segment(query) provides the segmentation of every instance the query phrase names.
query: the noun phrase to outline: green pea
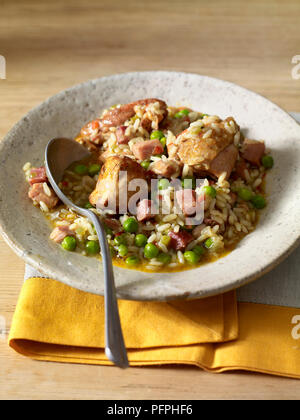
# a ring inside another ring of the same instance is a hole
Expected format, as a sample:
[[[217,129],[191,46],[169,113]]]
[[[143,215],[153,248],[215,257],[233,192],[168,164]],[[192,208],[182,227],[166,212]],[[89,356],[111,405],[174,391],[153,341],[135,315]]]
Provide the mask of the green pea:
[[[100,172],[101,166],[98,164],[93,164],[89,166],[88,171],[89,175],[92,176],[93,176],[99,173]]]
[[[87,166],[83,164],[78,164],[80,165],[76,165],[74,169],[75,173],[79,175],[86,175],[88,172],[88,168]]]
[[[271,169],[273,167],[274,163],[274,159],[269,155],[265,155],[267,156],[263,156],[261,160],[263,166],[267,169]]]
[[[188,115],[191,112],[187,109],[184,109],[179,111],[173,116],[176,118],[181,118]]]
[[[250,201],[252,199],[253,195],[252,191],[247,188],[240,188],[238,191],[238,195],[242,200],[246,201]]]
[[[160,240],[163,245],[168,246],[169,246],[169,245],[171,241],[171,237],[167,235],[163,235],[161,238],[161,240]]]
[[[121,257],[123,257],[127,255],[128,253],[128,247],[126,245],[122,244],[118,247],[118,252]]]
[[[196,245],[192,250],[194,253],[200,256],[202,256],[205,252],[204,248],[202,246],[198,245]]]
[[[125,259],[127,260],[125,262],[128,267],[132,267],[136,266],[140,263],[140,259],[136,256],[131,256]]]
[[[184,253],[184,257],[187,262],[191,264],[195,264],[199,261],[200,257],[201,256],[192,251],[187,251]]]
[[[158,130],[155,130],[151,133],[150,138],[151,139],[157,139],[161,140],[164,136],[164,133],[162,131]]]
[[[87,253],[91,255],[97,254],[101,251],[100,250],[99,242],[92,240],[91,241],[87,241],[85,245],[85,249]]]
[[[159,138],[160,142],[165,149],[166,143],[166,138],[164,137],[163,136],[160,140]]]
[[[190,112],[190,110],[186,109],[184,109],[180,111],[183,115],[187,116]]]
[[[251,202],[256,209],[264,209],[262,208],[266,207],[266,201],[264,197],[260,195],[254,195],[256,196],[252,197]]]
[[[115,245],[125,245],[127,244],[126,235],[124,234],[120,234],[122,235],[115,236],[114,241]]]
[[[157,256],[158,261],[163,263],[165,265],[169,264],[171,261],[171,257],[170,255],[165,253],[162,253]]]
[[[143,247],[147,244],[147,240],[148,240],[146,236],[143,234],[138,234],[137,236],[136,234],[135,241],[135,245],[138,247]]]
[[[205,248],[210,249],[213,247],[214,243],[214,242],[213,238],[208,238],[204,243]]]
[[[150,259],[155,258],[157,257],[159,253],[159,249],[153,244],[151,243],[149,243],[145,246],[144,253],[145,258]]]
[[[73,251],[75,250],[77,245],[76,240],[74,237],[70,236],[66,236],[62,242],[61,244],[62,248],[68,251]]]
[[[130,217],[123,223],[123,227],[125,231],[125,232],[132,233],[136,233],[138,230],[138,223],[135,218],[131,217]]]
[[[164,190],[168,188],[170,184],[168,180],[164,178],[162,178],[158,180],[158,186],[159,190]]]
[[[84,205],[85,210],[86,209],[88,209],[93,208],[92,204],[88,202]]]
[[[200,117],[200,119],[202,119],[206,116],[209,116],[209,114],[201,114]]]
[[[217,192],[215,188],[211,186],[205,186],[203,189],[204,193],[212,198],[216,198]]]
[[[141,166],[146,170],[148,170],[149,167],[151,162],[146,160],[141,162]]]
[[[193,177],[189,176],[185,178],[181,181],[183,189],[196,189],[196,179]]]

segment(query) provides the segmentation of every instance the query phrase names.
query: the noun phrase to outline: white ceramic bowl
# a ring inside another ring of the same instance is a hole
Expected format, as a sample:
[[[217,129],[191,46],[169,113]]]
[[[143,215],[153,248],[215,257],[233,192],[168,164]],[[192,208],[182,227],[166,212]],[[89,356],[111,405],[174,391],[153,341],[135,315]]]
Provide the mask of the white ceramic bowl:
[[[115,276],[119,298],[139,300],[160,300],[203,297],[216,294],[244,285],[270,270],[287,256],[298,245],[300,232],[300,126],[285,112],[265,98],[231,83],[199,75],[173,72],[142,72],[117,75],[87,82],[55,95],[27,114],[0,143],[0,222],[2,233],[9,244],[22,258],[45,275],[59,280],[75,288],[103,295],[103,275],[97,260],[66,252],[49,240],[50,227],[42,214],[27,197],[28,186],[24,179],[22,167],[28,160],[34,165],[42,165],[45,146],[49,139],[61,136],[74,137],[85,122],[99,115],[99,111],[116,103],[125,103],[148,97],[158,97],[173,105],[183,105],[210,114],[216,114],[223,118],[232,115],[249,138],[264,139],[275,160],[275,165],[267,178],[268,206],[263,212],[256,230],[245,238],[233,252],[218,261],[188,271],[169,274],[144,273],[137,271],[115,268]]]

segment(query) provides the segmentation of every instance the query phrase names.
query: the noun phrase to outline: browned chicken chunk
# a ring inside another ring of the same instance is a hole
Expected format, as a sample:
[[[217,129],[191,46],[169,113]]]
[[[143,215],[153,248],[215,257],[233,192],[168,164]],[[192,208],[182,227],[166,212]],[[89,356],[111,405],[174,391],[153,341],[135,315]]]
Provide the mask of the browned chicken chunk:
[[[154,98],[149,98],[147,99],[140,100],[127,104],[119,106],[121,107],[114,108],[106,112],[103,116],[101,122],[103,127],[109,127],[118,126],[122,125],[125,121],[134,116],[136,112],[134,107],[138,106],[145,107],[145,112],[147,115],[149,105],[153,104],[157,102],[162,112],[158,122],[160,122],[164,119],[167,114],[167,106],[165,102],[161,100]]]
[[[88,122],[81,130],[80,134],[76,140],[81,143],[85,144],[88,148],[93,150],[103,143],[104,139],[103,133],[107,132],[110,127],[122,127],[125,122],[136,114],[136,110],[138,106],[142,107],[142,114],[141,121],[142,125],[146,130],[151,131],[151,129],[157,129],[159,125],[167,115],[167,106],[164,101],[154,98],[149,98],[147,99],[139,100],[107,110],[102,117]],[[158,106],[155,115],[151,108],[156,102]],[[119,136],[118,141],[120,144],[125,143],[124,135],[122,135],[122,140],[120,140],[121,136]],[[121,134],[119,130],[118,134]]]
[[[176,159],[180,162],[194,167],[194,171],[200,173],[207,173],[215,177],[219,177],[225,171],[228,179],[236,161],[238,154],[238,150],[233,144],[235,135],[239,132],[239,127],[231,116],[224,121],[216,117],[208,117],[200,121],[199,125],[191,125],[188,129],[184,131],[177,137],[176,142],[169,143],[168,148],[169,156]]]
[[[116,211],[123,202],[120,201],[119,192],[127,191],[127,205],[129,200],[137,191],[128,191],[128,183],[134,179],[141,179],[147,181],[147,175],[145,170],[137,162],[130,158],[125,156],[113,156],[107,158],[104,165],[102,167],[95,190],[91,194],[89,198],[91,204],[100,208],[107,208]],[[120,176],[120,172],[127,172],[127,180],[124,176]],[[116,202],[116,206],[112,205]],[[121,200],[124,199],[122,195]]]

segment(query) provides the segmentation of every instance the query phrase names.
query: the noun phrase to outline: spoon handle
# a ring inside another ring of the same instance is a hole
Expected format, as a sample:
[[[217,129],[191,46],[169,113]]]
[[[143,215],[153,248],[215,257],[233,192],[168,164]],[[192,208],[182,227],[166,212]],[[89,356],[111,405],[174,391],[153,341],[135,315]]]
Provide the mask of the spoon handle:
[[[104,275],[104,285],[105,307],[105,336],[106,340],[105,345],[105,352],[107,357],[116,365],[122,368],[127,368],[129,364],[128,363],[127,353],[122,332],[117,302],[114,278],[112,262],[110,254],[110,251],[106,237],[105,231],[101,222],[93,212],[88,211],[89,215],[88,215],[96,230],[100,243],[102,256]]]

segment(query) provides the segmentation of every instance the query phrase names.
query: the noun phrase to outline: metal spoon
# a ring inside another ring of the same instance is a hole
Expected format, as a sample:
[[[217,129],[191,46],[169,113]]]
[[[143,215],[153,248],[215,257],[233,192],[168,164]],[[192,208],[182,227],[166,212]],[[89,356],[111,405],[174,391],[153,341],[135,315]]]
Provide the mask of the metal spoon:
[[[96,230],[100,242],[104,274],[105,317],[105,352],[107,357],[116,365],[122,368],[128,367],[128,360],[121,327],[116,296],[113,269],[110,251],[108,245],[104,228],[99,218],[90,210],[83,208],[77,206],[65,196],[58,186],[58,184],[61,180],[65,171],[72,163],[82,160],[90,155],[89,151],[78,143],[73,140],[65,138],[57,138],[50,141],[47,146],[45,152],[45,160],[46,172],[50,183],[55,192],[62,202],[81,215],[87,217],[93,224]]]

